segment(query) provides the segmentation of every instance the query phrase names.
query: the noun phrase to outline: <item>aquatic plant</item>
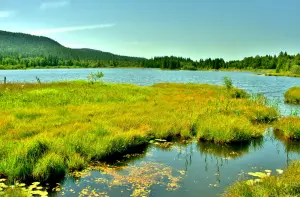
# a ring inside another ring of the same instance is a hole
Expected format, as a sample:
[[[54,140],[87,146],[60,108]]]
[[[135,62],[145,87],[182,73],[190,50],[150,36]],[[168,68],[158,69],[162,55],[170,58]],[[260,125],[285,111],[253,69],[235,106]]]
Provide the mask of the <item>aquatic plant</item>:
[[[92,82],[95,82],[99,80],[103,77],[104,77],[104,74],[101,72],[97,72],[95,73],[90,73],[88,76],[88,80]]]
[[[247,181],[241,181],[237,182],[228,188],[223,195],[225,197],[241,197],[264,196],[299,196],[300,180],[300,161],[294,161],[286,170],[277,169],[275,174],[271,176],[271,171],[268,170],[264,172],[253,172],[248,174],[252,177],[255,177],[255,179],[245,180]]]

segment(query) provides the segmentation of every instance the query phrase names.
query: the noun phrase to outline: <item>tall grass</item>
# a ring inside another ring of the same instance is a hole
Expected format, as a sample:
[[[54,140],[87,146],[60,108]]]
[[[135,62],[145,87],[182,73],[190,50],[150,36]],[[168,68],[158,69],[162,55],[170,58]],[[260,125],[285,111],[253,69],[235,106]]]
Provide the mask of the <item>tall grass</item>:
[[[300,140],[300,117],[292,116],[288,117],[285,117],[280,119],[275,125],[275,129],[279,130],[279,132],[281,132],[284,138],[289,139],[296,140]]]
[[[146,144],[152,139],[160,138],[169,140],[173,138],[192,138],[196,136],[201,139],[210,140],[220,143],[225,143],[235,141],[247,140],[263,135],[264,129],[260,124],[277,118],[278,113],[275,109],[268,107],[258,99],[249,99],[246,92],[234,88],[228,89],[224,87],[211,85],[181,84],[171,84],[165,83],[147,87],[123,84],[106,84],[102,82],[89,83],[84,81],[65,82],[32,84],[12,84],[0,85],[0,176],[8,177],[11,183],[18,181],[35,179],[41,181],[49,181],[70,171],[83,169],[89,162],[112,156],[117,153],[121,153],[135,146]]]

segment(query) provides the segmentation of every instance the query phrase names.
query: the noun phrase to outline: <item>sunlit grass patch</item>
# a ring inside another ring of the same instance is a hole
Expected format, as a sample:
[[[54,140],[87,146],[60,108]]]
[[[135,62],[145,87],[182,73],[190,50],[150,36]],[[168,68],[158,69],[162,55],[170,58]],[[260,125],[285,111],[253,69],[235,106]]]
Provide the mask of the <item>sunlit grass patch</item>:
[[[213,141],[219,143],[224,143],[242,141],[246,141],[252,138],[260,137],[265,133],[264,129],[259,129],[254,125],[245,117],[234,116],[230,115],[214,114],[208,114],[208,115],[200,118],[197,125],[196,129],[197,137],[201,140]]]
[[[264,196],[299,196],[300,188],[300,161],[295,161],[285,170],[278,169],[276,172],[272,172],[273,174],[272,176],[268,176],[268,173],[264,172],[258,173],[253,173],[249,174],[257,176],[255,180],[238,182],[229,187],[225,192],[224,197],[241,197]],[[266,176],[261,176],[263,174]]]
[[[290,89],[285,93],[284,98],[285,96],[285,102],[287,103],[296,104],[300,104],[300,87],[294,87]]]
[[[260,124],[272,121],[278,117],[278,111],[265,105],[260,99],[251,99],[245,91],[233,88],[228,89],[223,86],[194,84],[173,84],[165,83],[147,87],[143,87],[127,84],[108,84],[96,82],[92,83],[81,81],[73,82],[64,82],[33,84],[12,84],[0,85],[0,143],[0,173],[8,177],[11,182],[32,179],[37,179],[41,181],[46,181],[54,176],[63,175],[69,171],[83,169],[89,162],[104,159],[126,151],[131,148],[146,144],[155,139],[163,139],[169,141],[175,138],[180,139],[192,139],[196,137],[221,143],[244,141],[261,136],[265,130]]]
[[[280,119],[275,125],[275,129],[279,130],[279,132],[281,132],[284,137],[284,138],[289,139],[300,140],[300,117],[292,116],[288,117],[285,117]]]

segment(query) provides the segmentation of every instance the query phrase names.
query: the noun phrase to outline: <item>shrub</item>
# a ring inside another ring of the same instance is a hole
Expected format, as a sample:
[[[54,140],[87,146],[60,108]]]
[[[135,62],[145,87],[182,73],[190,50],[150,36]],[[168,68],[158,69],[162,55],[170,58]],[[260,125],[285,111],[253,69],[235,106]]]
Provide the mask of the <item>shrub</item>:
[[[233,87],[232,79],[228,77],[224,77],[223,81],[226,88],[228,89],[232,89]]]
[[[298,65],[293,65],[290,70],[293,74],[300,74],[300,66]]]

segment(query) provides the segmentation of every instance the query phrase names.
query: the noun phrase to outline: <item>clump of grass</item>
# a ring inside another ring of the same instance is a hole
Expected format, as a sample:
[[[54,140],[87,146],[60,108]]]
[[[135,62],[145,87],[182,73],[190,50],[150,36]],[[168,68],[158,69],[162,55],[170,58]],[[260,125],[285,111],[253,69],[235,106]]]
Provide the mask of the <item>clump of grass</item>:
[[[87,165],[87,164],[84,158],[82,157],[78,154],[75,154],[73,155],[68,159],[67,166],[70,172],[71,171],[79,171],[84,169]]]
[[[226,197],[242,197],[265,196],[299,196],[300,189],[300,161],[294,161],[284,172],[282,175],[267,176],[263,178],[258,181],[251,182],[245,181],[238,182],[229,187],[225,192],[223,196]]]
[[[279,130],[279,132],[281,132],[284,138],[289,139],[296,140],[300,140],[300,117],[292,116],[288,117],[285,117],[280,119],[275,125],[275,129]]]
[[[285,102],[287,103],[296,104],[300,104],[300,87],[293,87],[287,91],[284,96],[285,98]]]
[[[213,141],[219,143],[225,143],[241,141],[246,141],[252,138],[256,138],[261,136],[265,133],[264,129],[259,129],[252,124],[247,118],[229,115],[220,115],[210,114],[199,119],[198,125],[196,129],[197,131],[197,137],[201,140]]]
[[[37,162],[35,166],[33,171],[33,175],[36,180],[45,181],[43,180],[53,181],[57,181],[58,178],[61,177],[60,178],[64,176],[66,172],[66,167],[63,158],[62,158],[58,155],[54,153],[49,153],[39,160]]]
[[[262,135],[264,125],[257,125],[276,118],[278,113],[275,109],[268,107],[262,102],[248,98],[247,92],[234,88],[228,89],[222,86],[193,84],[175,84],[163,83],[148,87],[125,84],[109,84],[98,82],[72,81],[74,82],[64,82],[33,84],[12,84],[0,85],[1,94],[0,99],[0,174],[8,177],[11,182],[34,179],[42,181],[47,181],[55,176],[63,176],[66,172],[84,168],[91,161],[104,159],[126,151],[131,148],[146,144],[153,139],[162,139],[171,140],[174,138],[185,139],[197,137],[203,139],[223,143],[248,140]]]

